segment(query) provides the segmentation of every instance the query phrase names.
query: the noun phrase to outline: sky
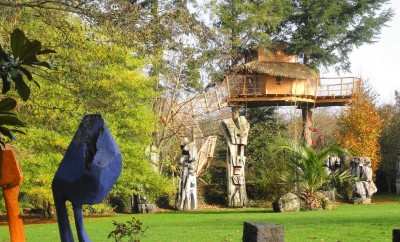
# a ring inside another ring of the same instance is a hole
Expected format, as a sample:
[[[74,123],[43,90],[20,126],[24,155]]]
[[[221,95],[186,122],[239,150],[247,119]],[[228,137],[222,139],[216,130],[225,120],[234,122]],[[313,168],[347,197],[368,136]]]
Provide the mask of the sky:
[[[394,90],[400,90],[400,19],[400,0],[391,0],[391,6],[395,13],[394,17],[382,31],[380,37],[376,43],[362,46],[352,52],[350,59],[352,64],[351,73],[354,76],[360,77],[365,80],[368,80],[369,83],[379,96],[378,103],[381,104],[394,102]],[[326,73],[327,76],[333,75],[330,73]]]

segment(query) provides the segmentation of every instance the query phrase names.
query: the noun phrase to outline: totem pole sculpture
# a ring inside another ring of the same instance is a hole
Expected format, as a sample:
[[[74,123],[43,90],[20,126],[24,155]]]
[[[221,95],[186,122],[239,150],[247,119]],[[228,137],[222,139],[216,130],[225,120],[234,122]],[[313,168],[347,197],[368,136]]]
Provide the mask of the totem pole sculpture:
[[[22,218],[20,217],[19,210],[18,196],[19,196],[20,185],[23,179],[21,170],[18,162],[15,157],[14,152],[10,149],[6,147],[6,149],[1,151],[2,154],[0,176],[0,185],[3,189],[3,194],[6,206],[10,237],[10,242],[25,242],[25,237]]]
[[[350,163],[350,171],[351,175],[357,179],[353,185],[353,194],[352,199],[354,203],[359,203],[366,204],[371,203],[371,199],[373,195],[377,192],[377,188],[373,181],[373,173],[371,165],[371,160],[367,157],[354,157]]]
[[[227,157],[227,182],[228,204],[231,207],[244,207],[247,203],[247,197],[245,179],[245,167],[246,159],[244,151],[247,144],[248,135],[250,127],[248,122],[244,116],[240,116],[238,109],[234,108],[232,114],[232,118],[224,119],[221,124],[224,135],[228,144]]]
[[[181,147],[182,155],[180,161],[181,169],[179,189],[177,194],[176,207],[179,210],[190,210],[197,209],[197,183],[196,178],[195,165],[197,158],[198,153],[197,148],[194,142],[190,142],[186,136],[181,143]]]
[[[209,136],[204,139],[201,139],[201,146],[199,151],[194,141],[191,143],[187,137],[183,138],[181,146],[182,155],[180,161],[181,169],[179,189],[177,194],[176,207],[179,210],[192,210],[197,209],[197,177],[201,176],[206,169],[209,167],[209,162],[213,157],[216,144],[217,138],[216,136]]]
[[[100,115],[86,115],[83,119],[71,143],[68,148],[62,161],[54,177],[52,185],[53,195],[56,207],[61,242],[74,242],[69,222],[66,206],[65,204],[67,200],[72,203],[74,214],[78,238],[80,242],[91,242],[84,228],[83,223],[82,204],[94,204],[102,202],[118,178],[121,172],[121,154],[117,145],[113,139],[102,118]]]

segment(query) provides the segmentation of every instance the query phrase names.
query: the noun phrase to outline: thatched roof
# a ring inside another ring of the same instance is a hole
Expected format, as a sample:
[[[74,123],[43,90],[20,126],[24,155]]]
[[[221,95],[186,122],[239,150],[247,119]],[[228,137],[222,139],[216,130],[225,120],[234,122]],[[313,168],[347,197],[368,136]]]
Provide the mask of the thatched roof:
[[[296,79],[310,79],[317,80],[319,76],[319,73],[313,69],[305,65],[298,63],[276,62],[268,62],[252,61],[247,63],[235,66],[232,70],[233,73],[248,74],[265,74],[273,76],[277,76]]]

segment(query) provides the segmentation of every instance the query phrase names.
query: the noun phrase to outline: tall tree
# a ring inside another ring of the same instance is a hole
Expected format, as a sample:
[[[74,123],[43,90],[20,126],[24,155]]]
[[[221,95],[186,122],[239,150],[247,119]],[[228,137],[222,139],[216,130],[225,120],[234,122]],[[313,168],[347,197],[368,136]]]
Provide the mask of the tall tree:
[[[304,63],[316,67],[322,66],[327,67],[336,66],[338,69],[349,70],[350,65],[349,56],[353,49],[360,46],[365,43],[371,43],[377,40],[382,28],[390,20],[393,15],[393,11],[388,7],[389,0],[338,0],[334,1],[328,0],[291,0],[292,7],[289,16],[282,22],[277,30],[273,34],[274,40],[286,42],[288,45],[288,51],[299,55],[303,55]]]
[[[372,161],[372,166],[373,170],[377,169],[381,160],[379,140],[382,130],[382,120],[378,112],[378,110],[375,104],[375,96],[369,88],[363,86],[357,95],[352,105],[339,117],[338,124],[339,130],[338,137],[338,141],[340,145],[350,151],[353,155],[370,157]]]
[[[400,97],[398,92],[396,90],[396,103],[393,105],[386,105],[380,108],[380,114],[383,120],[383,127],[382,134],[380,138],[380,142],[382,158],[382,162],[380,164],[379,169],[382,174],[383,175],[379,178],[383,178],[380,183],[385,185],[388,192],[393,192],[393,184],[395,184],[396,174],[399,168],[398,166],[400,150],[400,143],[399,139],[400,135]]]
[[[283,155],[276,152],[277,147],[283,145],[288,137],[286,122],[280,117],[274,108],[268,107],[262,107],[258,108],[252,108],[248,110],[248,119],[251,124],[247,149],[246,174],[247,182],[249,186],[248,193],[249,197],[253,199],[263,199],[267,198],[273,200],[277,199],[288,191],[290,187],[282,183],[281,177],[285,174],[289,172],[287,161]]]
[[[21,137],[18,148],[25,173],[25,184],[22,191],[28,201],[34,206],[42,207],[42,203],[36,201],[52,201],[50,186],[52,177],[82,116],[86,113],[102,113],[123,154],[124,166],[122,174],[112,193],[119,196],[129,196],[133,194],[146,192],[154,197],[171,187],[166,180],[152,171],[144,155],[144,151],[154,129],[155,118],[152,112],[152,104],[155,94],[152,80],[142,71],[149,60],[134,55],[136,49],[114,42],[109,29],[102,26],[93,27],[76,16],[45,9],[24,9],[19,12],[20,18],[14,22],[7,22],[6,19],[11,16],[0,15],[0,37],[16,26],[20,27],[33,37],[42,41],[44,46],[53,47],[58,52],[50,60],[58,68],[54,71],[34,70],[33,75],[41,87],[35,88],[31,99],[19,107],[21,117],[31,124],[25,136]]]
[[[237,0],[226,0],[224,1],[212,1],[212,8],[215,18],[216,36],[210,52],[215,58],[213,67],[217,67],[217,71],[224,72],[232,66],[241,62],[247,57],[251,56],[254,49],[260,46],[268,47],[271,42],[271,33],[274,33],[281,22],[287,17],[290,12],[290,0],[253,1],[247,0],[243,1]],[[215,73],[216,77],[220,76]]]

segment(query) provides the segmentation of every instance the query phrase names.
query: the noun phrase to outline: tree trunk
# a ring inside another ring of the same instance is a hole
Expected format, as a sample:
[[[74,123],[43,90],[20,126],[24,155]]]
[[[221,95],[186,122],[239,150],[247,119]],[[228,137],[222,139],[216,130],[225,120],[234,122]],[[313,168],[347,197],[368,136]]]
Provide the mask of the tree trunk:
[[[312,109],[309,107],[302,107],[302,111],[303,127],[303,135],[304,143],[308,146],[312,146],[312,136],[311,132],[312,122]]]

